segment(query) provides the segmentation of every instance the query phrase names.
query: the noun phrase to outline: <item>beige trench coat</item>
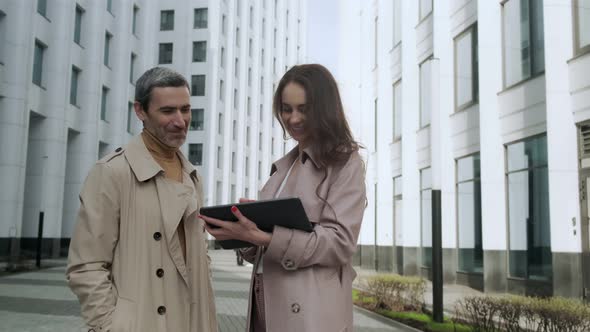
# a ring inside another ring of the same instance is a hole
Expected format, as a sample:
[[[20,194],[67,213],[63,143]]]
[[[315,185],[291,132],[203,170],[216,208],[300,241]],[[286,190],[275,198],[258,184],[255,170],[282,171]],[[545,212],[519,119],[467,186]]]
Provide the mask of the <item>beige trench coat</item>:
[[[165,179],[162,169],[151,156],[141,137],[137,136],[125,147],[116,151],[97,162],[88,175],[80,195],[81,204],[77,222],[69,251],[67,273],[68,284],[81,303],[81,313],[89,327],[89,331],[110,331],[114,332],[151,331],[217,331],[216,314],[203,223],[195,216],[202,203],[202,186],[196,172],[190,163],[179,153],[183,169],[183,184]],[[184,222],[186,238],[186,264],[183,256],[177,229],[182,218]]]
[[[358,153],[353,153],[345,165],[327,168],[327,179],[319,188],[319,194],[331,205],[332,209],[316,196],[315,190],[322,180],[324,173],[314,160],[313,150],[307,148],[302,153],[303,167],[298,171],[296,185],[284,187],[279,197],[299,197],[310,220],[315,224],[314,231],[310,233],[279,227],[274,228],[272,239],[263,257],[263,277],[265,308],[265,315],[267,331],[299,331],[314,332],[353,331],[352,282],[357,275],[351,265],[352,256],[355,251],[366,203],[365,174],[364,164]],[[273,165],[270,178],[260,192],[260,199],[273,198],[299,152],[297,147]],[[244,258],[254,263],[253,271],[256,271],[261,255],[261,247],[241,251]],[[251,309],[248,309],[248,324],[250,328]],[[252,302],[252,284],[249,298],[250,307]]]

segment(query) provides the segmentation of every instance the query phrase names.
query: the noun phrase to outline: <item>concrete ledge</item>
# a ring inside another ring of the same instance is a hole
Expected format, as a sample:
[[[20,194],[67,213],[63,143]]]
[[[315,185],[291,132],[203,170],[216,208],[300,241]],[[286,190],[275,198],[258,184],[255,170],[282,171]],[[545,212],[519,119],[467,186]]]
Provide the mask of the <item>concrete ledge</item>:
[[[371,311],[358,306],[354,305],[355,310],[372,318],[386,325],[388,325],[399,330],[410,332],[422,332],[422,331],[409,326],[397,321],[381,315],[377,313]]]

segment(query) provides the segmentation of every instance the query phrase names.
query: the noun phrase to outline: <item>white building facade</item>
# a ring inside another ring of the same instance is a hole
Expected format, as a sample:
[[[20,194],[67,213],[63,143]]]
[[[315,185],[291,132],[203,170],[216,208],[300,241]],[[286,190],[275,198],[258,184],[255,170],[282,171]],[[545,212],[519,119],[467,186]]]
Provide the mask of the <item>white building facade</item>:
[[[354,131],[366,148],[368,205],[354,262],[364,267],[410,275],[429,275],[431,266],[431,189],[440,189],[442,193],[443,266],[445,282],[462,284],[486,291],[587,297],[590,284],[588,201],[590,111],[590,1],[586,0],[436,0],[346,1],[340,11],[341,28],[340,81],[343,96]]]
[[[0,6],[0,172],[0,257],[16,257],[29,254],[35,249],[40,213],[43,212],[43,254],[54,256],[66,254],[79,206],[78,194],[88,171],[99,158],[116,149],[141,132],[141,124],[133,114],[134,83],[144,71],[154,66],[166,66],[181,72],[191,84],[192,123],[183,151],[205,180],[205,204],[210,205],[234,202],[240,197],[256,198],[259,188],[267,178],[271,163],[293,145],[283,140],[282,131],[272,116],[272,96],[275,85],[287,68],[299,62],[305,51],[305,1],[263,0],[188,1],[106,0],[32,0],[28,1],[2,0]]]

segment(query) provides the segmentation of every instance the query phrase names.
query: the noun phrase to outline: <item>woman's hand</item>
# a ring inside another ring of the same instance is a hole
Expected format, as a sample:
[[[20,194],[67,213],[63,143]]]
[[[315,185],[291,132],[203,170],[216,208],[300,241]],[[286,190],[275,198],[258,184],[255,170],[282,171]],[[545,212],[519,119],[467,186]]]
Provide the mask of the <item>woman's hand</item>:
[[[202,215],[198,217],[205,221],[205,228],[210,234],[218,240],[227,240],[234,239],[249,242],[258,246],[269,246],[272,234],[260,230],[254,222],[243,216],[237,207],[233,206],[231,210],[234,215],[238,220],[234,222],[232,221],[225,221],[209,217]],[[241,198],[239,202],[243,202]]]

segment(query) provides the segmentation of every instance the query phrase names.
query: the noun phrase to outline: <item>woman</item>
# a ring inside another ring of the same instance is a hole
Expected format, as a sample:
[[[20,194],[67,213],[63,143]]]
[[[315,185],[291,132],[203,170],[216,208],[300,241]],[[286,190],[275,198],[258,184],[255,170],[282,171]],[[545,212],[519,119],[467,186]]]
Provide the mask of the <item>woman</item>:
[[[299,197],[310,221],[315,225],[311,233],[276,226],[271,233],[262,231],[250,220],[244,217],[236,207],[231,208],[239,222],[230,222],[200,216],[208,225],[206,230],[218,240],[235,239],[246,241],[257,246],[240,250],[242,257],[254,264],[248,315],[248,331],[353,331],[352,282],[356,275],[350,263],[355,250],[366,201],[364,164],[359,154],[359,145],[353,138],[344,114],[336,82],[327,69],[317,63],[292,67],[280,80],[273,102],[273,113],[282,126],[285,138],[287,133],[299,143],[296,147],[272,165],[271,176],[260,192],[260,199]]]

